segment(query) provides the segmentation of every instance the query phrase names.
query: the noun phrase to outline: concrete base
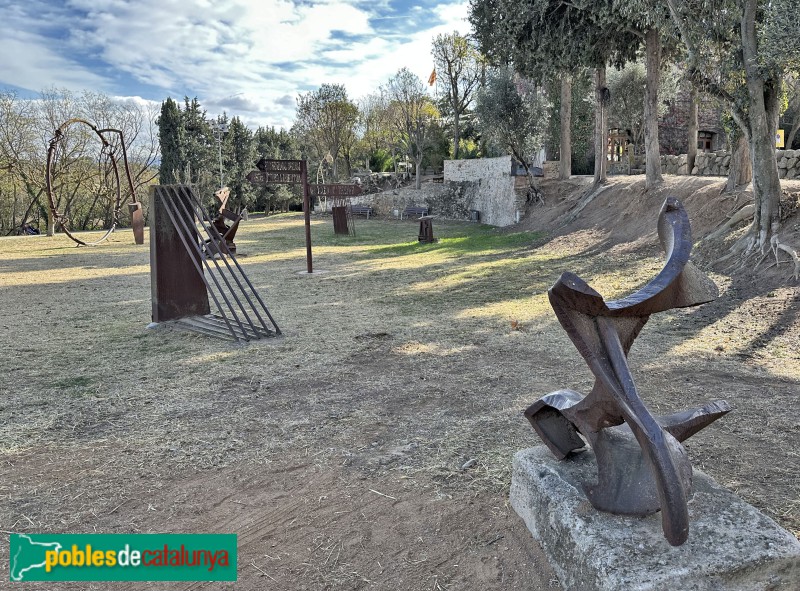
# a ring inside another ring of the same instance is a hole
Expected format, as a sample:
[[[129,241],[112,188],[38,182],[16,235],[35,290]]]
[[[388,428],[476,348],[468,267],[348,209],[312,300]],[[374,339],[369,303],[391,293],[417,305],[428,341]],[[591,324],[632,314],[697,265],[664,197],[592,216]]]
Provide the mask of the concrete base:
[[[800,591],[800,542],[786,530],[699,471],[694,470],[694,493],[689,503],[690,529],[688,542],[679,547],[671,547],[662,535],[660,514],[642,518],[619,516],[597,511],[589,503],[582,489],[582,482],[596,482],[596,467],[593,452],[586,451],[565,461],[557,461],[545,446],[519,451],[514,458],[510,502],[543,547],[564,588],[577,591]]]

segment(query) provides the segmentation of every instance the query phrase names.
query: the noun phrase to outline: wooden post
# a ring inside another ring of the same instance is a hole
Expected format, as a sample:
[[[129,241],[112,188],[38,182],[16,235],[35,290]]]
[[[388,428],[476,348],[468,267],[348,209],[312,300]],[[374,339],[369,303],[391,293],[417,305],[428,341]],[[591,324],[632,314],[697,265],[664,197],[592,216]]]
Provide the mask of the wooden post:
[[[301,173],[303,192],[303,200],[305,227],[305,231],[307,263],[307,271],[310,275],[313,273],[312,251],[311,242],[310,215],[311,204],[310,203],[309,190],[307,174],[307,162],[305,159],[301,161]]]

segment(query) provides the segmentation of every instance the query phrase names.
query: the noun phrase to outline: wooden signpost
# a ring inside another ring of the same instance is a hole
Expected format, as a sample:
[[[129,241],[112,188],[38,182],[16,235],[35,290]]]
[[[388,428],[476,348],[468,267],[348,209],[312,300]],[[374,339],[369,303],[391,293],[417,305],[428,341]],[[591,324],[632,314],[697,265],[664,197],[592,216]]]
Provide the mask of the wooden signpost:
[[[282,160],[261,158],[256,165],[259,170],[250,172],[246,177],[249,182],[258,185],[289,184],[302,185],[303,191],[303,204],[305,224],[305,231],[307,258],[307,270],[309,274],[313,273],[310,222],[310,204],[309,187],[307,179],[307,166],[305,160]]]

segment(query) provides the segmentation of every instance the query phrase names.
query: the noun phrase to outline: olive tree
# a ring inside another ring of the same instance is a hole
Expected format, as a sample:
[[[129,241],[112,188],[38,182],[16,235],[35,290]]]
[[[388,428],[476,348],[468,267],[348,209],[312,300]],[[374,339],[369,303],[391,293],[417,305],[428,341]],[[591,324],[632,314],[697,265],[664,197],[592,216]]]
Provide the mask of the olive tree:
[[[529,174],[532,158],[542,147],[547,126],[547,113],[549,108],[543,91],[517,75],[509,68],[499,68],[488,73],[485,87],[478,93],[477,110],[479,125],[485,137],[511,154],[520,162]]]
[[[754,219],[750,232],[733,249],[746,252],[757,249],[763,252],[780,241],[777,236],[780,229],[779,202],[781,191],[775,151],[775,137],[781,105],[784,75],[787,69],[800,65],[800,46],[796,43],[800,35],[800,15],[795,0],[719,0],[712,3],[702,0],[667,0],[671,18],[680,35],[680,41],[686,51],[687,75],[695,84],[725,103],[749,144],[753,175]]]

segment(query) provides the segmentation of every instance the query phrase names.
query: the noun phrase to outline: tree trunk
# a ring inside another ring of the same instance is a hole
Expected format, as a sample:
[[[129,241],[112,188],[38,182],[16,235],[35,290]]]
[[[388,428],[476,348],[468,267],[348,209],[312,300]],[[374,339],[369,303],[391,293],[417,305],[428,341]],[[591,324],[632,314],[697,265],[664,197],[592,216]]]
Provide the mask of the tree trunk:
[[[687,174],[690,176],[695,165],[698,145],[699,119],[699,99],[697,87],[692,83],[690,95],[688,130],[687,163]]]
[[[662,183],[663,179],[661,169],[658,122],[658,96],[661,61],[661,43],[658,29],[652,28],[645,33],[646,53],[646,91],[644,108],[645,130],[644,128],[646,163],[646,189],[650,189]]]
[[[415,169],[416,167],[415,187],[418,191],[421,187],[421,167],[423,156],[421,153],[415,160],[416,164]]]
[[[775,151],[775,139],[777,121],[778,97],[780,93],[780,80],[763,80],[758,58],[755,19],[758,0],[744,0],[741,24],[742,47],[749,100],[748,110],[750,131],[749,136],[753,175],[753,191],[755,207],[754,228],[757,237],[755,245],[764,253],[769,246],[771,236],[780,228],[779,205],[781,190]]]
[[[607,138],[608,131],[607,124],[607,106],[610,100],[610,94],[606,84],[606,73],[605,66],[595,69],[595,98],[596,102],[595,107],[595,151],[594,184],[601,184],[606,182],[607,178],[607,147],[608,143]]]
[[[791,149],[794,141],[795,136],[800,128],[800,113],[794,117],[795,118],[789,134],[784,145],[786,149]]]
[[[734,191],[737,186],[741,186],[750,182],[752,178],[752,164],[749,147],[747,139],[744,135],[739,135],[732,148],[730,164],[726,188],[726,191],[730,192]]]
[[[565,74],[561,80],[560,132],[560,148],[559,179],[564,180],[569,179],[571,172],[571,113],[572,91],[572,84],[571,77]]]
[[[454,145],[453,158],[458,160],[459,154],[459,144],[460,134],[459,125],[460,121],[459,114],[457,109],[454,114]]]

